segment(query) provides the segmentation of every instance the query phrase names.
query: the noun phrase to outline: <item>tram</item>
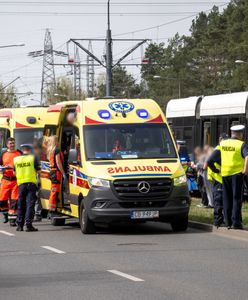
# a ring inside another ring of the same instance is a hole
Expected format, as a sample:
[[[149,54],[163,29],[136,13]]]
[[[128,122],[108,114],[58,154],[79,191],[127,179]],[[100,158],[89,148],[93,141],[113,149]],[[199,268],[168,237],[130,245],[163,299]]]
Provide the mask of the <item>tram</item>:
[[[239,124],[248,125],[248,92],[239,92],[237,93],[224,94],[208,96],[198,96],[181,99],[173,99],[168,102],[166,109],[166,117],[174,133],[176,139],[185,141],[190,153],[192,153],[195,146],[201,146],[205,144],[208,144],[212,146],[217,146],[219,135],[224,132],[230,134],[230,127]],[[248,137],[248,132],[246,129],[245,137],[246,141]]]

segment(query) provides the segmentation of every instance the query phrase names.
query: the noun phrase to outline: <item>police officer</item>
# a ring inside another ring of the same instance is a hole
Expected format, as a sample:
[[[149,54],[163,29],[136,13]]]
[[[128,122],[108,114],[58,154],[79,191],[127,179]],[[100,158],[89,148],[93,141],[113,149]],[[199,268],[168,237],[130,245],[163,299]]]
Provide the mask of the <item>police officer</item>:
[[[23,231],[24,223],[26,223],[26,232],[31,232],[38,231],[38,229],[33,227],[32,222],[34,215],[34,208],[37,197],[36,193],[37,191],[37,172],[40,173],[40,166],[36,157],[32,154],[31,150],[32,150],[30,145],[22,145],[23,155],[15,158],[14,161],[14,165],[17,182],[19,190],[18,209],[18,213],[17,224],[18,224],[17,231]]]
[[[217,228],[218,227],[222,226],[224,224],[223,205],[223,193],[222,178],[220,170],[221,168],[221,160],[220,149],[220,145],[218,145],[214,150],[210,157],[208,158],[207,162],[208,170],[208,174],[209,178],[213,181],[213,193],[214,215],[214,224]],[[222,133],[219,138],[219,144],[224,140],[228,139],[228,135],[226,133]]]
[[[231,138],[221,141],[220,145],[221,163],[221,173],[223,181],[223,203],[225,219],[226,224],[228,228],[237,229],[243,229],[242,223],[241,212],[242,205],[243,183],[243,177],[248,174],[248,146],[243,142],[244,130],[245,126],[241,125],[231,126]]]

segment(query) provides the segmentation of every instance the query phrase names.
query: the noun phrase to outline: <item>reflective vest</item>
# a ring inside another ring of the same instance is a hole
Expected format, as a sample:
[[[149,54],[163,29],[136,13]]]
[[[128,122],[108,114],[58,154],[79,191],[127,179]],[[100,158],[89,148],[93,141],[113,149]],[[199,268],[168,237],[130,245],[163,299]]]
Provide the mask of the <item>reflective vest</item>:
[[[231,176],[242,172],[244,167],[244,159],[242,156],[241,149],[244,142],[236,139],[229,139],[225,140],[220,143],[221,159],[221,175],[224,176]]]
[[[221,173],[216,173],[214,172],[208,167],[207,171],[208,175],[208,180],[212,181],[213,180],[214,180],[222,184],[222,177]],[[221,166],[217,163],[215,162],[214,164],[217,169],[221,170]],[[220,146],[218,144],[214,150],[220,150]]]
[[[213,180],[214,180],[222,184],[222,177],[221,173],[217,173],[213,172],[208,166],[207,173],[208,171],[208,180],[212,181]],[[221,169],[220,165],[218,163],[214,163],[214,164],[217,169]]]
[[[36,171],[34,165],[34,156],[32,155],[21,155],[23,156],[16,157],[14,160],[14,164],[17,181],[17,184],[20,185],[26,183],[32,183],[37,184],[37,176]]]

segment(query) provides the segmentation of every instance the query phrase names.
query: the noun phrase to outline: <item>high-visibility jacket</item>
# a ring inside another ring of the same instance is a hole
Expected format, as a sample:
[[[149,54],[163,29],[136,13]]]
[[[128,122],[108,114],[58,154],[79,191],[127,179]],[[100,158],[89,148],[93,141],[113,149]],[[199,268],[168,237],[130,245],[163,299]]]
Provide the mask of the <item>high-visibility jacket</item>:
[[[220,171],[220,173],[216,173],[214,172],[208,167],[207,171],[208,175],[208,180],[212,181],[213,180],[214,180],[222,184],[222,176]],[[221,170],[221,166],[217,163],[215,162],[214,164],[217,169]],[[214,151],[216,150],[220,150],[220,146],[218,145],[217,145],[214,150]]]
[[[242,155],[242,146],[245,142],[235,139],[228,139],[226,140],[225,140],[220,143],[221,159],[221,175],[224,176],[231,176],[242,172],[244,167],[244,161],[245,161]]]
[[[16,150],[12,152],[7,151],[3,152],[0,158],[0,163],[1,165],[14,167],[14,158],[22,155],[22,152],[20,150]],[[8,178],[13,178],[15,177],[13,169],[6,169],[3,171],[3,175]]]
[[[214,172],[208,167],[207,171],[208,175],[208,180],[212,181],[213,180],[214,180],[222,184],[222,176],[220,171],[220,173],[216,173]],[[220,165],[218,163],[214,163],[214,164],[217,169],[221,169]]]
[[[20,185],[26,183],[32,183],[37,184],[37,176],[35,166],[35,160],[34,155],[30,155],[23,155],[15,158],[14,160],[14,164],[17,181],[18,185]]]

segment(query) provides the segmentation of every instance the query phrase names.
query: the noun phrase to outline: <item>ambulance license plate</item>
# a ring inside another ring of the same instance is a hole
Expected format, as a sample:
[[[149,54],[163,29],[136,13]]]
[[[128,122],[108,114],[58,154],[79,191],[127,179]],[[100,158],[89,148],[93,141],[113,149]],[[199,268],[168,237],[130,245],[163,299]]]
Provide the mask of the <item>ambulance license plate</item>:
[[[158,218],[159,216],[159,211],[131,211],[131,219],[149,219]]]

